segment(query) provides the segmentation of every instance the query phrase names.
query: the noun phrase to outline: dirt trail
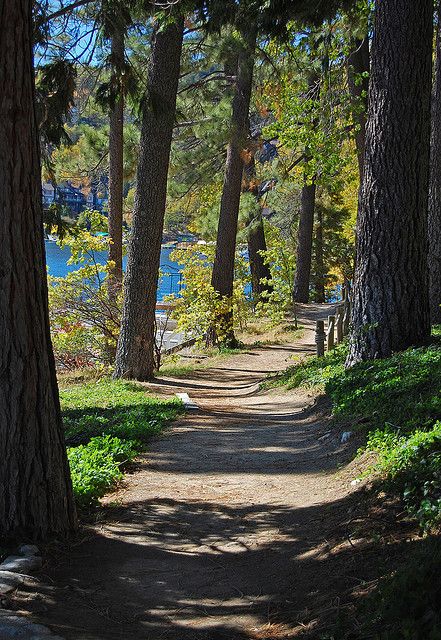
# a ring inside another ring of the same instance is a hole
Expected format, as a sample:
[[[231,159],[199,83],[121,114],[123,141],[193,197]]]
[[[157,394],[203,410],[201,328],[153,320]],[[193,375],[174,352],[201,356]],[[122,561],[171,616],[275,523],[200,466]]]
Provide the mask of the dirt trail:
[[[328,553],[328,541],[342,513],[348,513],[348,490],[335,471],[344,454],[336,438],[326,436],[329,429],[314,401],[306,392],[259,391],[258,383],[268,372],[282,370],[291,363],[290,357],[313,350],[312,322],[317,316],[318,308],[312,305],[302,309],[301,320],[307,327],[304,338],[294,345],[254,348],[183,380],[159,380],[152,388],[167,394],[185,390],[201,409],[182,418],[161,438],[157,439],[117,496],[120,503],[106,520],[63,556],[58,553],[43,577],[38,597],[23,591],[20,605],[68,640],[243,640],[251,638],[289,638],[308,616],[307,611],[312,604],[327,607],[341,586],[350,584],[355,568],[353,556],[343,549],[339,554]],[[322,306],[319,311],[326,316],[327,308]]]

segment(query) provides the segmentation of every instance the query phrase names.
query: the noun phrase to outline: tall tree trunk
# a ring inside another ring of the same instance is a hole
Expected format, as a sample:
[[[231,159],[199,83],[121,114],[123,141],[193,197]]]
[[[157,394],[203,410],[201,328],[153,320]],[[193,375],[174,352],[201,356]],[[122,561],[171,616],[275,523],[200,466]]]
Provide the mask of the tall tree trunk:
[[[377,2],[372,55],[365,161],[357,227],[357,262],[353,295],[352,332],[348,365],[364,360],[389,356],[392,352],[423,342],[430,333],[427,266],[427,224],[430,130],[430,112],[433,5],[432,0],[382,0]]]
[[[212,285],[216,292],[223,298],[231,298],[233,291],[236,240],[239,209],[244,165],[243,152],[247,145],[249,108],[251,96],[256,34],[254,33],[245,39],[243,47],[239,53],[238,59],[235,89],[232,108],[231,135],[227,150],[226,164],[217,235],[216,248],[212,277]],[[236,342],[234,335],[232,313],[228,313],[219,318],[217,324],[222,324],[221,341],[226,345],[235,346]],[[208,344],[212,344],[218,340],[214,326],[207,337]]]
[[[441,126],[441,53],[441,3],[438,3],[437,10],[436,57],[435,78],[432,101],[431,161],[430,176],[428,231],[429,245],[429,261],[430,301],[431,323],[436,324],[441,324]]]
[[[65,535],[77,525],[61,420],[58,392],[49,326],[41,192],[41,176],[34,102],[34,74],[32,52],[32,0],[0,0],[0,144],[0,458],[0,539],[44,538],[52,534]]]
[[[310,182],[305,175],[304,183],[301,194],[301,202],[296,254],[296,268],[294,281],[293,298],[294,302],[305,303],[309,302],[309,291],[311,267],[313,233],[316,190],[315,177]],[[320,97],[320,81],[316,73],[312,73],[309,78],[308,85],[308,98],[316,100]],[[309,150],[305,148],[305,157],[308,161],[309,154]],[[314,121],[314,127],[318,126],[318,121]],[[323,61],[324,68],[327,63],[327,59]]]
[[[349,55],[348,62],[348,85],[351,98],[354,117],[354,124],[356,125],[355,138],[359,169],[360,183],[362,179],[366,137],[367,100],[369,84],[370,57],[369,46],[369,39],[367,35],[364,39],[355,39],[353,46],[353,52]]]
[[[325,273],[324,256],[323,233],[323,214],[321,206],[317,206],[316,213],[315,246],[315,301],[321,303],[325,303]]]
[[[152,377],[155,366],[154,352],[155,340],[155,311],[161,247],[166,201],[168,168],[175,115],[183,35],[183,18],[160,29],[154,33],[148,76],[148,87],[142,121],[136,194],[125,282],[125,290],[121,330],[117,350],[115,376],[146,380]]]
[[[109,282],[110,294],[112,298],[122,287],[122,233],[123,211],[123,152],[124,140],[123,136],[124,114],[124,99],[121,74],[124,63],[124,35],[122,31],[117,29],[111,39],[112,78],[111,83],[117,97],[111,107],[109,121],[110,128],[109,133],[109,201],[108,226],[110,243],[109,254],[109,261],[113,263],[109,275]]]
[[[309,291],[311,264],[314,217],[315,205],[316,187],[315,180],[311,184],[305,183],[302,189],[301,196],[301,206],[298,233],[296,257],[296,267],[294,283],[294,292],[293,296],[295,302],[306,303],[309,301]]]
[[[270,282],[271,276],[270,268],[264,259],[263,254],[267,249],[259,190],[259,185],[256,179],[256,169],[254,152],[251,152],[251,158],[244,168],[244,181],[243,192],[251,193],[255,197],[258,210],[256,215],[251,214],[247,222],[247,239],[248,253],[251,276],[251,282],[254,304],[257,304],[261,299],[263,293],[269,293],[272,289]]]

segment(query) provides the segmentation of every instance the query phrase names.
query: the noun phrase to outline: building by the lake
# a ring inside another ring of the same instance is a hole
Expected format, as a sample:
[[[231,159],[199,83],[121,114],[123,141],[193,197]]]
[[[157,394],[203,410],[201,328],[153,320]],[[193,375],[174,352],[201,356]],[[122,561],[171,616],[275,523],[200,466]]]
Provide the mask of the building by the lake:
[[[42,183],[43,208],[47,209],[53,204],[57,204],[66,207],[67,213],[73,217],[77,217],[81,212],[87,209],[91,209],[99,211],[106,211],[108,203],[108,192],[107,185],[101,182],[99,184],[85,187],[81,186],[77,187],[68,181],[63,183],[55,185],[49,182]]]

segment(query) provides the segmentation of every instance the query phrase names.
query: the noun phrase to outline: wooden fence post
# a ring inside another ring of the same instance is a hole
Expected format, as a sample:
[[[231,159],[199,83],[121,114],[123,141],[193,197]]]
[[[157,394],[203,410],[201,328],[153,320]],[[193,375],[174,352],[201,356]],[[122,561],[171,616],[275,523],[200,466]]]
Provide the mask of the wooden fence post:
[[[324,352],[325,340],[326,336],[324,328],[324,320],[317,320],[316,323],[315,337],[316,347],[316,353],[318,358],[324,356]]]
[[[328,326],[326,335],[327,337],[327,350],[329,351],[333,349],[335,344],[334,340],[334,336],[335,320],[336,319],[335,315],[332,315],[328,316]]]
[[[343,340],[344,334],[343,329],[344,309],[344,305],[340,305],[337,307],[336,326],[337,344],[340,344]]]
[[[349,298],[348,297],[345,301],[344,309],[343,324],[343,332],[344,336],[348,335],[349,331],[350,324],[351,308],[351,303]]]

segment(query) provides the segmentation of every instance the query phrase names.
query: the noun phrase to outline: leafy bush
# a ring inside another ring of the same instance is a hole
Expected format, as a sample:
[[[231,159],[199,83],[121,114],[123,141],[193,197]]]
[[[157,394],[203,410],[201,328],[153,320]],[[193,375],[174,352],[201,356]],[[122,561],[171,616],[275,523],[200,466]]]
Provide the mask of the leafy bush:
[[[402,494],[406,505],[410,513],[418,519],[423,529],[431,529],[441,521],[441,422],[436,422],[432,429],[428,431],[417,430],[409,436],[401,436],[389,430],[377,430],[369,436],[367,447],[379,453],[378,468],[386,473],[395,490],[399,489]]]
[[[231,298],[221,298],[211,284],[211,274],[214,257],[214,246],[205,245],[202,250],[200,246],[189,247],[185,249],[173,251],[170,258],[183,266],[182,275],[183,286],[179,296],[171,295],[166,298],[176,304],[172,316],[177,320],[178,328],[190,337],[195,337],[199,342],[203,341],[207,331],[211,328],[215,328],[218,341],[221,345],[229,328],[229,322],[225,323],[225,319],[232,313],[235,326],[241,328],[245,326],[250,309],[250,305],[245,296],[245,290],[250,280],[248,264],[243,255],[238,251],[236,255],[233,294]]]
[[[341,375],[335,375],[330,378],[326,386],[326,391],[333,400],[335,416],[344,418],[363,417],[369,419],[369,424],[375,427],[383,427],[385,423],[409,432],[416,428],[430,428],[435,420],[441,415],[441,395],[439,391],[439,381],[441,377],[441,347],[436,343],[427,347],[415,348],[396,354],[387,359],[363,362],[347,370]]]
[[[89,223],[90,231],[81,226],[81,220],[67,232],[59,242],[60,246],[68,246],[72,255],[67,264],[76,265],[76,269],[70,272],[64,277],[49,277],[49,308],[52,338],[55,357],[58,367],[62,370],[74,370],[75,368],[112,362],[119,332],[122,300],[122,292],[117,289],[109,296],[109,270],[113,263],[100,264],[96,256],[109,250],[109,236],[96,235],[108,224],[106,218],[98,212],[87,210],[80,216]]]
[[[264,280],[264,284],[270,285],[269,291],[264,291],[256,307],[257,315],[268,317],[274,326],[283,321],[287,313],[293,306],[293,299],[292,294],[294,285],[295,269],[295,253],[294,248],[283,236],[278,228],[266,222],[265,227],[267,250],[262,252],[262,257],[269,268],[271,277]]]
[[[344,374],[344,363],[346,355],[346,345],[339,345],[334,350],[325,353],[323,358],[312,357],[306,358],[300,362],[290,367],[283,372],[271,377],[264,383],[266,387],[286,386],[289,390],[300,386],[311,387],[317,387],[324,390],[328,382],[333,378]]]
[[[116,481],[122,478],[121,467],[135,457],[139,450],[139,443],[128,440],[124,441],[116,437],[106,436],[92,438],[86,445],[82,445],[68,449],[68,456],[74,492],[78,505],[83,507],[92,505],[110,489]]]

